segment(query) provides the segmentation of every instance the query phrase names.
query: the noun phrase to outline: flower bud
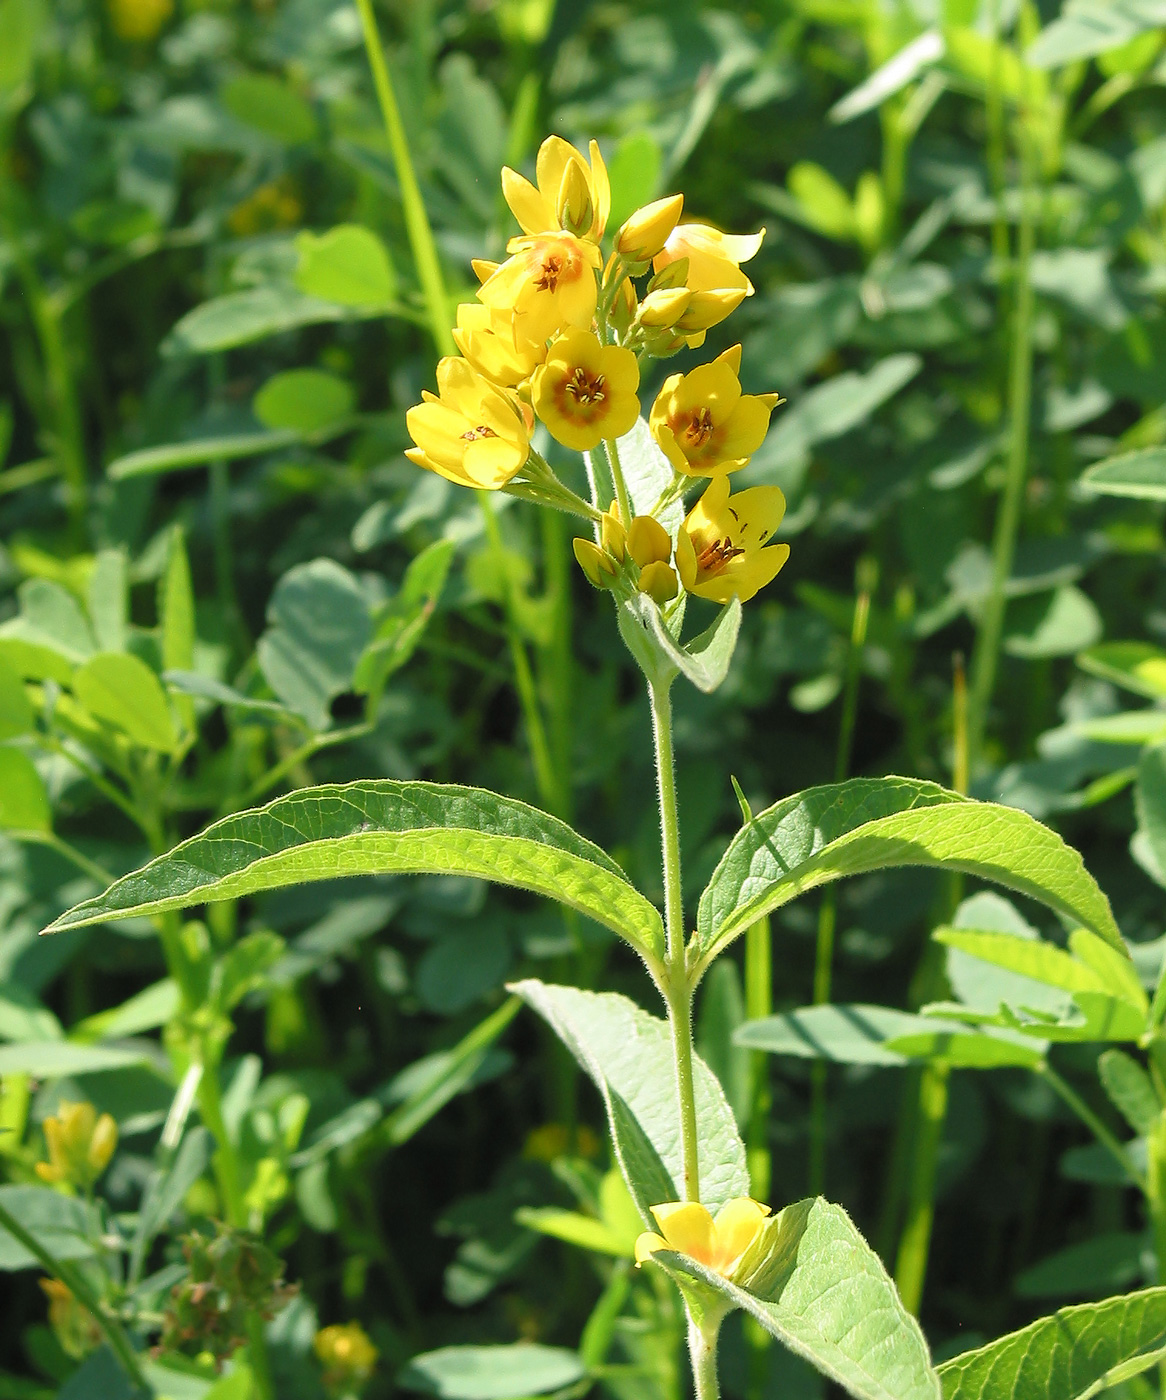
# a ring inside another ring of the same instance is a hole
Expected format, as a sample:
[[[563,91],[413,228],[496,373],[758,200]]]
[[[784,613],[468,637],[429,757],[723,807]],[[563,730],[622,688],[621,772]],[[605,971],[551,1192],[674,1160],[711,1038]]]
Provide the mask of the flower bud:
[[[641,515],[634,518],[627,533],[627,543],[628,551],[642,571],[657,562],[668,563],[673,549],[671,539],[663,525],[652,516]]]
[[[576,560],[590,583],[598,589],[609,589],[618,571],[618,565],[609,555],[592,541],[578,537],[573,540],[573,548]]]
[[[594,208],[589,181],[582,165],[577,160],[569,160],[564,169],[559,188],[557,206],[557,216],[561,229],[580,237],[590,233],[594,218]]]
[[[656,272],[647,284],[649,293],[656,290],[685,287],[687,280],[690,266],[689,259],[685,256],[676,259],[668,263]]]
[[[665,562],[654,561],[641,571],[639,582],[639,590],[651,597],[658,605],[662,606],[676,597],[680,588],[675,571]]]
[[[36,1164],[36,1171],[41,1180],[52,1183],[63,1183],[84,1189],[91,1187],[109,1164],[117,1145],[118,1133],[116,1122],[108,1113],[98,1116],[92,1103],[72,1103],[61,1101],[56,1115],[46,1119],[43,1126],[50,1161]]]
[[[630,277],[624,277],[614,295],[608,315],[609,324],[623,337],[638,316],[639,305],[635,288]]]
[[[683,195],[677,194],[653,202],[634,212],[621,227],[616,238],[616,250],[626,259],[636,262],[645,262],[659,253],[678,222],[683,208]]]
[[[601,543],[603,548],[617,563],[622,564],[626,556],[626,531],[614,506],[603,514],[601,525]]]
[[[57,1341],[67,1356],[80,1361],[101,1344],[103,1337],[95,1318],[77,1299],[65,1284],[54,1278],[42,1278],[39,1283],[48,1300],[48,1320]]]
[[[649,292],[640,305],[637,318],[640,325],[651,328],[664,329],[674,326],[685,312],[693,298],[693,293],[685,287],[657,289]]]
[[[687,335],[704,331],[724,320],[743,300],[747,294],[744,289],[703,291],[695,294],[687,309],[676,324],[676,329]]]

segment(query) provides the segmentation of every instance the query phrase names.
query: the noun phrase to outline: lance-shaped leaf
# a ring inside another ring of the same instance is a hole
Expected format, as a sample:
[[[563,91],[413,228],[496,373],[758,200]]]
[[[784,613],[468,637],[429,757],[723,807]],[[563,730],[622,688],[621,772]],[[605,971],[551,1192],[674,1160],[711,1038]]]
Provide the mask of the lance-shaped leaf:
[[[1166,1287],[1157,1287],[1096,1303],[1066,1308],[985,1346],[953,1358],[939,1368],[944,1400],[1087,1400],[1112,1385],[1139,1373],[1159,1359],[1166,1344]]]
[[[1092,930],[1123,955],[1126,951],[1106,897],[1086,870],[1080,856],[1053,832],[1020,810],[972,800],[931,783],[896,776],[820,786],[787,798],[752,819],[734,838],[702,895],[698,911],[697,946],[702,966],[755,921],[806,891],[836,879],[873,870],[914,865],[963,871],[1040,900],[1066,919]]]
[[[664,945],[660,914],[627,880],[617,865],[601,850],[560,821],[525,804],[478,789],[419,782],[376,780],[303,789],[260,808],[229,816],[59,917],[45,932],[186,907],[295,884],[343,876],[394,873],[465,874],[532,891],[574,908],[624,936],[645,958],[657,955]]]
[[[653,1254],[685,1291],[707,1298],[710,1291],[730,1306],[744,1309],[768,1332],[860,1400],[940,1400],[939,1381],[919,1325],[903,1305],[880,1260],[842,1208],[817,1197],[788,1206],[768,1222],[733,1274],[742,1283],[732,1283],[684,1255],[669,1251]]]
[[[596,1084],[605,1102],[614,1148],[633,1198],[648,1225],[650,1205],[683,1199],[683,1161],[671,1034],[667,1022],[651,1015],[626,998],[614,993],[593,993],[528,979],[510,987],[549,1023]],[[693,1067],[699,1143],[700,1199],[713,1210],[729,1199],[750,1194],[744,1147],[732,1113],[717,1078],[699,1056],[694,1056]]]

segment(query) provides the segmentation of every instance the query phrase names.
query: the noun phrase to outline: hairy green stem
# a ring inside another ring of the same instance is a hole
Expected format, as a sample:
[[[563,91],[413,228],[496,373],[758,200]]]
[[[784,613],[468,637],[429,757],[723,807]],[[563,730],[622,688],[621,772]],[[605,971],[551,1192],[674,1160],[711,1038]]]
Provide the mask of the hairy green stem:
[[[1035,245],[1036,215],[1034,156],[1030,134],[1025,131],[1023,112],[1018,120],[1022,175],[1022,201],[1015,272],[1008,394],[1009,431],[1005,483],[995,525],[992,580],[978,627],[971,668],[968,745],[970,768],[974,775],[981,758],[988,712],[994,690],[1002,638],[1007,586],[1015,555],[1028,463],[1033,355],[1033,290],[1031,280],[1031,264]]]
[[[690,1318],[688,1332],[688,1343],[692,1366],[696,1400],[719,1400],[720,1392],[717,1370],[717,1351],[719,1324],[705,1332]]]
[[[665,992],[672,1034],[681,1132],[685,1200],[700,1200],[698,1137],[693,1075],[692,992],[686,965],[679,832],[672,731],[670,684],[648,681],[652,716],[661,822],[662,858],[666,923],[666,965]]]
[[[144,1394],[152,1393],[141,1368],[137,1353],[121,1325],[108,1314],[83,1273],[67,1261],[59,1260],[4,1207],[0,1204],[0,1227],[8,1233],[49,1272],[68,1288],[77,1300],[90,1314],[128,1376]]]
[[[750,1114],[746,1137],[751,1195],[758,1201],[768,1200],[770,1190],[772,1163],[768,1140],[768,1122],[772,1101],[770,1082],[770,1056],[761,1050],[750,1053]],[[770,921],[767,915],[749,927],[746,933],[745,950],[745,1006],[747,1019],[751,1021],[764,1019],[773,1013],[772,971],[772,945]]]
[[[605,447],[611,469],[617,499],[624,527],[630,526],[633,517],[631,502],[623,472],[616,440],[605,440]]]

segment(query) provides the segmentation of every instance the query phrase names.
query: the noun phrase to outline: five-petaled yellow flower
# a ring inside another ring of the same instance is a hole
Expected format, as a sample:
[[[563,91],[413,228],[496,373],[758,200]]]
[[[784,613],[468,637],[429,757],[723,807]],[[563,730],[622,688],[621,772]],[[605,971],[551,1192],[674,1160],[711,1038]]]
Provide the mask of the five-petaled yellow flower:
[[[540,345],[565,327],[589,328],[596,310],[598,292],[595,272],[601,261],[598,247],[566,232],[511,239],[507,247],[512,256],[489,276],[477,293],[479,300],[496,312],[513,317],[514,338]]]
[[[572,328],[553,341],[544,363],[535,370],[530,384],[534,411],[557,441],[578,451],[591,451],[602,439],[616,439],[630,430],[638,418],[640,405],[636,393],[639,382],[639,371],[635,355],[626,348],[602,345],[593,333]]]
[[[87,1189],[93,1185],[109,1164],[117,1145],[118,1131],[115,1120],[108,1112],[99,1116],[90,1102],[74,1103],[61,1100],[56,1115],[46,1118],[43,1128],[50,1161],[36,1164],[36,1172],[42,1181],[67,1184]]]
[[[546,345],[515,341],[512,328],[508,321],[479,302],[467,302],[457,306],[457,326],[453,331],[453,338],[461,353],[479,373],[498,385],[513,387],[528,379],[543,358]]]
[[[684,1254],[721,1276],[729,1278],[770,1214],[770,1208],[750,1198],[737,1198],[724,1203],[714,1218],[704,1205],[694,1202],[672,1202],[650,1207],[661,1233],[645,1232],[638,1237],[635,1246],[636,1264],[644,1263],[658,1250],[671,1250]]]
[[[325,1387],[331,1392],[343,1391],[346,1395],[364,1386],[371,1376],[379,1356],[378,1350],[359,1323],[329,1326],[316,1333],[313,1346],[324,1372]]]
[[[551,136],[542,141],[536,161],[537,188],[508,166],[501,171],[504,197],[526,235],[567,231],[597,242],[603,235],[610,209],[610,186],[607,171],[597,144],[593,139],[589,145],[590,162],[570,143],[558,136]]]
[[[785,513],[785,498],[778,487],[755,486],[730,497],[728,478],[722,475],[714,479],[688,515],[679,532],[676,547],[676,563],[686,591],[724,605],[735,596],[745,603],[776,576],[790,555],[788,544],[767,544]]]
[[[651,409],[649,427],[659,446],[677,470],[688,476],[714,476],[742,468],[765,438],[772,409],[781,401],[779,394],[743,395],[738,375],[742,348],[737,344],[712,361],[683,375],[671,375],[665,382]]]
[[[739,266],[755,256],[761,245],[765,229],[753,235],[729,235],[705,224],[678,224],[652,262],[656,273],[683,258],[689,260],[684,284],[695,294],[677,329],[692,333],[689,344],[698,345],[704,340],[704,331],[727,317],[745,297],[753,294],[754,288]]]
[[[458,484],[497,490],[511,481],[528,460],[531,426],[520,404],[513,397],[481,375],[464,358],[446,357],[439,362],[437,373],[439,396],[425,391],[423,404],[411,408],[406,415],[407,428],[417,446],[405,452],[411,461]]]

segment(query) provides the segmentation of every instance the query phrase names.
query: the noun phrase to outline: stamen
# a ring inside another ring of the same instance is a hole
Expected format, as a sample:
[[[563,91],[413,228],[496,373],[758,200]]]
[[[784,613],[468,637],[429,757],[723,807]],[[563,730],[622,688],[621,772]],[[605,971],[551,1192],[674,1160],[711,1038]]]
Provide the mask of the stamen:
[[[592,376],[580,365],[573,372],[564,387],[564,391],[581,404],[586,405],[603,402],[605,395],[605,375]]]
[[[493,438],[498,435],[491,428],[483,424],[471,428],[461,435],[464,440],[471,441],[487,438]]]
[[[553,293],[563,272],[564,258],[552,253],[543,260],[539,276],[535,280],[536,289],[549,291]]]
[[[696,447],[701,447],[713,435],[714,429],[711,412],[706,406],[698,410],[693,414],[684,432],[688,441]]]
[[[746,552],[743,548],[734,546],[730,538],[726,537],[722,540],[714,540],[703,548],[697,556],[698,571],[706,575],[714,575],[721,572],[732,559]]]

